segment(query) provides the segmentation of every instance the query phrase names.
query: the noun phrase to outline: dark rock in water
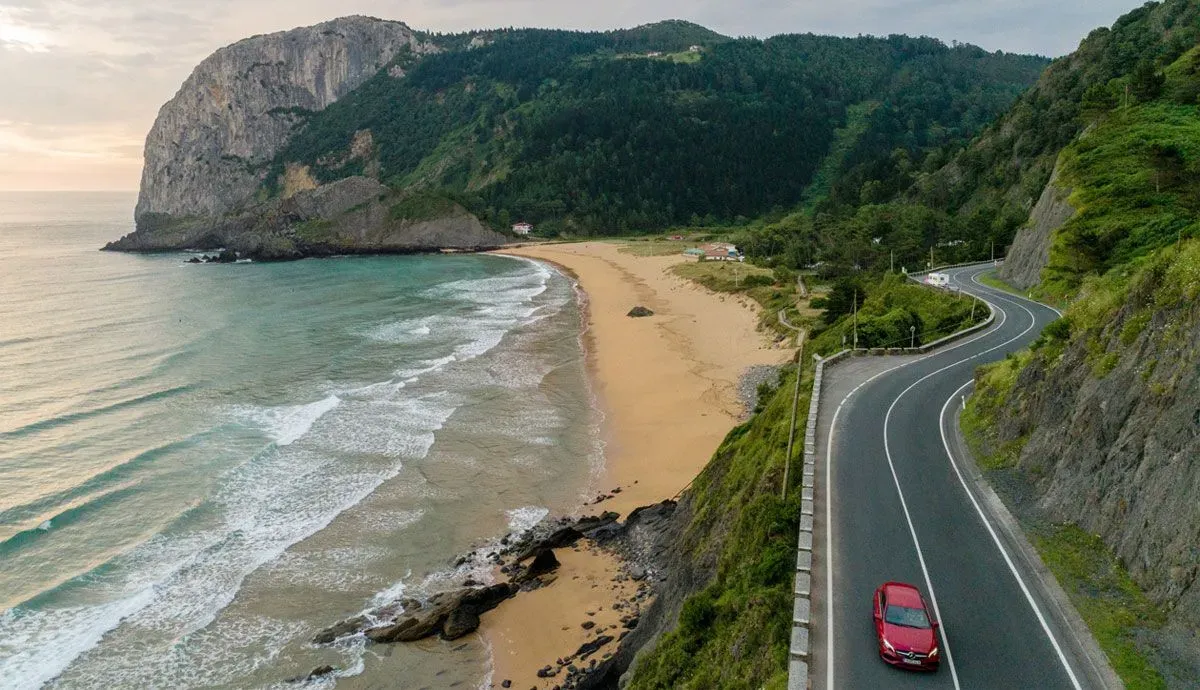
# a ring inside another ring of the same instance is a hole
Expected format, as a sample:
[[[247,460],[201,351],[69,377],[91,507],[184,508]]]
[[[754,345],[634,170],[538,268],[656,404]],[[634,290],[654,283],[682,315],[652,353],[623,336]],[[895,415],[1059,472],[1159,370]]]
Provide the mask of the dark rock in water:
[[[476,630],[480,624],[480,620],[477,609],[472,606],[461,606],[450,613],[443,626],[442,637],[447,640],[454,640],[464,636]]]
[[[512,681],[508,679],[506,679],[502,681],[501,686],[503,688],[510,688],[512,685]]]
[[[204,262],[204,259],[203,259],[199,257],[192,257],[185,263],[195,264],[199,264]]]
[[[643,306],[636,306],[628,312],[627,316],[636,318],[641,317],[648,317],[654,315],[653,311]]]
[[[581,624],[581,627],[585,630],[591,629],[596,626],[594,621],[586,621]]]
[[[238,260],[238,256],[237,252],[231,249],[225,249],[216,257],[215,261],[218,263],[232,263]]]
[[[318,644],[327,644],[332,642],[338,638],[358,632],[363,626],[367,624],[367,619],[361,615],[353,618],[340,622],[317,633],[313,639],[313,643]]]
[[[476,588],[466,588],[438,594],[431,598],[427,604],[411,611],[406,611],[392,623],[367,630],[365,634],[367,638],[377,643],[410,642],[434,635],[440,630],[447,639],[455,639],[470,632],[479,626],[478,617],[518,591],[517,586],[509,582],[488,587]]]
[[[595,639],[587,642],[580,646],[575,655],[581,659],[585,659],[589,656],[597,651],[603,646],[613,641],[614,637],[607,635],[603,635]]]
[[[309,680],[334,673],[336,669],[330,665],[325,665],[314,669],[308,676]]]

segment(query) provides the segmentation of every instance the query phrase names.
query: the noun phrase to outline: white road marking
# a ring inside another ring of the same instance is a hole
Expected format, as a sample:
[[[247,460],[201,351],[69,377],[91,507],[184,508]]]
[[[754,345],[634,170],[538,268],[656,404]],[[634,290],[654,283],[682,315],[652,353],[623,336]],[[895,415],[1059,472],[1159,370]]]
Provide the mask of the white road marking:
[[[924,360],[968,345],[988,336],[1003,326],[1007,320],[1007,313],[1000,309],[1000,321],[995,327],[988,329],[976,336],[948,348],[931,353],[880,372],[859,384],[842,399],[835,411],[827,441],[825,485],[826,528],[827,632],[827,690],[834,690],[834,662],[833,579],[832,567],[834,546],[832,535],[832,511],[831,472],[832,446],[836,431],[837,420],[844,406],[856,392],[871,382],[893,371],[915,364]],[[996,307],[980,297],[995,314]]]
[[[945,450],[959,481],[1017,582],[1055,650],[1075,689],[1083,690],[1063,651],[1031,593],[1008,553],[969,487],[952,452],[945,433],[945,413],[952,399],[974,383],[973,378],[957,390],[943,405],[939,418],[939,429]]]

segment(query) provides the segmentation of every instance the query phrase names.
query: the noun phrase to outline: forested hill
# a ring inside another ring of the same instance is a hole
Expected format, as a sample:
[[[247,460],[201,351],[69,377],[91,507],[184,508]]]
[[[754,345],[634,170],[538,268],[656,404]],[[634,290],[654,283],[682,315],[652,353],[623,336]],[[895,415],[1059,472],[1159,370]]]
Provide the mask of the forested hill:
[[[1027,222],[1046,186],[1061,152],[1082,133],[1114,112],[1159,98],[1164,69],[1200,41],[1200,1],[1172,0],[1143,6],[1119,18],[1112,26],[1092,30],[1073,54],[1053,61],[1034,86],[968,145],[934,151],[920,162],[898,152],[886,156],[886,144],[860,139],[857,166],[833,178],[828,193],[805,212],[771,218],[743,229],[741,243],[759,261],[796,267],[820,261],[827,275],[846,275],[858,268],[870,272],[902,267],[925,266],[933,247],[937,264],[969,260],[1005,255],[1018,228]],[[1087,270],[1112,265],[1105,257],[1130,226],[1097,240],[1088,251],[1079,245],[1055,267],[1067,283],[1077,284]],[[1195,105],[1195,94],[1178,86],[1174,102]],[[1162,231],[1158,241],[1176,237],[1174,228]],[[1130,241],[1151,246],[1143,232]],[[1038,267],[1033,268],[1033,282],[1038,282]]]
[[[264,192],[278,195],[303,168],[318,183],[366,173],[399,190],[435,190],[448,193],[497,228],[519,220],[535,223],[541,232],[606,233],[651,230],[678,223],[729,222],[823,197],[833,182],[878,165],[878,160],[905,159],[918,167],[930,152],[957,149],[1006,109],[1035,81],[1048,62],[1042,58],[986,52],[970,45],[947,45],[930,38],[844,38],[790,34],[767,39],[728,39],[686,22],[668,22],[625,31],[593,33],[540,30],[506,30],[430,39],[449,50],[425,57],[404,51],[373,78],[320,113],[295,112],[303,120],[266,175]]]

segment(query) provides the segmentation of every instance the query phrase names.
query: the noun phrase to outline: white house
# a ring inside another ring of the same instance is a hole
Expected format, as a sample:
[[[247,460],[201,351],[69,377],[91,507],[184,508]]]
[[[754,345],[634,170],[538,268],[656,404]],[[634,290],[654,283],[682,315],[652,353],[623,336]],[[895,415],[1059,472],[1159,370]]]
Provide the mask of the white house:
[[[530,234],[533,228],[531,224],[522,222],[512,225],[512,230],[515,235],[526,236]]]

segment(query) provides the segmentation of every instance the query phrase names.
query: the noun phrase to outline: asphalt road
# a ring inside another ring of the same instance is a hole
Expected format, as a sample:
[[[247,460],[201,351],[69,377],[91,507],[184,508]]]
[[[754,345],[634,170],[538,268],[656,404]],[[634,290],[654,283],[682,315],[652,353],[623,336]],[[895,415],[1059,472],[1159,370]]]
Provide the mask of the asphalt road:
[[[951,440],[953,415],[977,367],[1028,346],[1057,315],[1052,309],[982,285],[974,279],[991,266],[950,270],[953,286],[981,297],[994,306],[997,315],[992,327],[922,358],[911,358],[869,381],[841,400],[822,400],[822,413],[834,415],[832,430],[819,452],[826,457],[825,528],[824,616],[813,623],[821,627],[825,660],[813,669],[817,688],[1093,688],[1101,685],[1055,601],[1001,529],[976,491],[957,445]],[[916,584],[929,600],[941,625],[942,668],[932,675],[891,668],[877,654],[870,606],[875,587],[890,579]]]

